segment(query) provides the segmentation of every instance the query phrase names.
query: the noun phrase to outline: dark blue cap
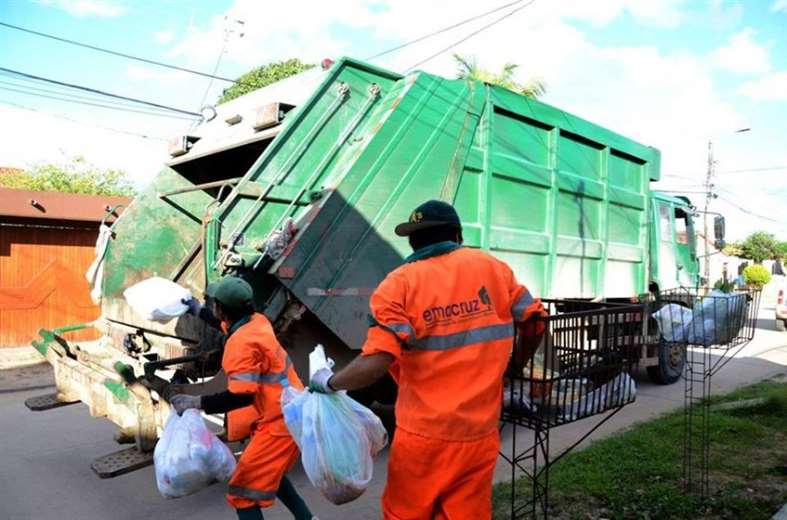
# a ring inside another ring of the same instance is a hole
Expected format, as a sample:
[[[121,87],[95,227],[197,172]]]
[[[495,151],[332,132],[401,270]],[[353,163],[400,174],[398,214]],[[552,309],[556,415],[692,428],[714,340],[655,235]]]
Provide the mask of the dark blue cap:
[[[443,226],[448,226],[461,228],[461,223],[458,215],[453,206],[442,201],[434,200],[430,200],[417,207],[411,214],[408,222],[397,225],[395,229],[395,233],[400,236],[407,236],[417,231],[434,227]]]

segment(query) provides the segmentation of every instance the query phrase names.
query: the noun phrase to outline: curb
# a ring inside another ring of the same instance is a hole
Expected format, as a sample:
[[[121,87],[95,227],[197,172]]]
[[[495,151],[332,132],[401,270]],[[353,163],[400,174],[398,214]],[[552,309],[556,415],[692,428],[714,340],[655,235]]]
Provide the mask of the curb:
[[[0,348],[0,370],[6,370],[31,366],[46,362],[39,352],[31,346],[24,346],[22,347],[4,347]]]

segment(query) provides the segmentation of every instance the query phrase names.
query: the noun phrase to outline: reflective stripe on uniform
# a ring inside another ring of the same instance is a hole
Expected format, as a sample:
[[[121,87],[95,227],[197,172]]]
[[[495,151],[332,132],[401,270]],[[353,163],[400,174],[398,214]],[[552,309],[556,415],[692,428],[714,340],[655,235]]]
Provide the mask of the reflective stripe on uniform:
[[[512,322],[480,327],[448,335],[434,336],[428,336],[418,339],[407,345],[413,349],[420,350],[445,350],[462,347],[483,342],[513,338],[513,326]]]
[[[401,333],[406,335],[405,341],[409,341],[415,338],[416,334],[412,326],[408,323],[396,323],[384,324],[378,322],[377,324],[383,328],[388,330],[396,334]]]
[[[239,486],[229,485],[228,488],[228,494],[252,500],[263,501],[272,500],[276,498],[276,492],[254,490],[256,489],[244,488]]]
[[[284,370],[280,372],[257,373],[251,372],[233,374],[229,376],[229,379],[263,384],[274,384],[279,383],[285,386],[288,384],[288,374],[291,363],[289,356],[287,356]]]
[[[526,288],[523,293],[511,307],[511,312],[512,316],[515,321],[521,321],[523,314],[528,307],[534,303],[534,299],[530,293]]]

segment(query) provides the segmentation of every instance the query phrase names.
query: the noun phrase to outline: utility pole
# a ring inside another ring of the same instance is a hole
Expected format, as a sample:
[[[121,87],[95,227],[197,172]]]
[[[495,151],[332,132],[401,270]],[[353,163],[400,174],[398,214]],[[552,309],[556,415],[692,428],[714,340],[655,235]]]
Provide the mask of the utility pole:
[[[710,252],[708,222],[708,215],[709,205],[711,200],[718,197],[713,191],[714,186],[713,179],[716,162],[714,158],[713,140],[708,139],[708,150],[707,169],[704,187],[705,189],[705,202],[703,219],[704,225],[704,275],[707,284],[710,286],[711,282],[710,277]],[[747,127],[734,130],[734,134],[749,132],[752,128]]]
[[[710,201],[713,196],[712,188],[713,188],[712,180],[714,172],[714,168],[715,162],[713,156],[713,143],[710,139],[708,142],[708,155],[707,170],[705,182],[705,202],[703,218],[704,224],[704,277],[708,285],[710,285],[710,258],[708,228],[708,213]]]

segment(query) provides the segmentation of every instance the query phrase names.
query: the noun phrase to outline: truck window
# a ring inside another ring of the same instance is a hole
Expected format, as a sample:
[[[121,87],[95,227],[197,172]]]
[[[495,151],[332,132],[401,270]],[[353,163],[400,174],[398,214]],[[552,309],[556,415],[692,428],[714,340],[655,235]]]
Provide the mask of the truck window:
[[[688,215],[681,209],[675,209],[675,235],[677,244],[688,245],[690,238],[690,226],[688,220]]]
[[[670,222],[672,219],[672,214],[670,205],[662,202],[659,206],[659,222],[660,236],[662,241],[672,242],[672,238]]]

